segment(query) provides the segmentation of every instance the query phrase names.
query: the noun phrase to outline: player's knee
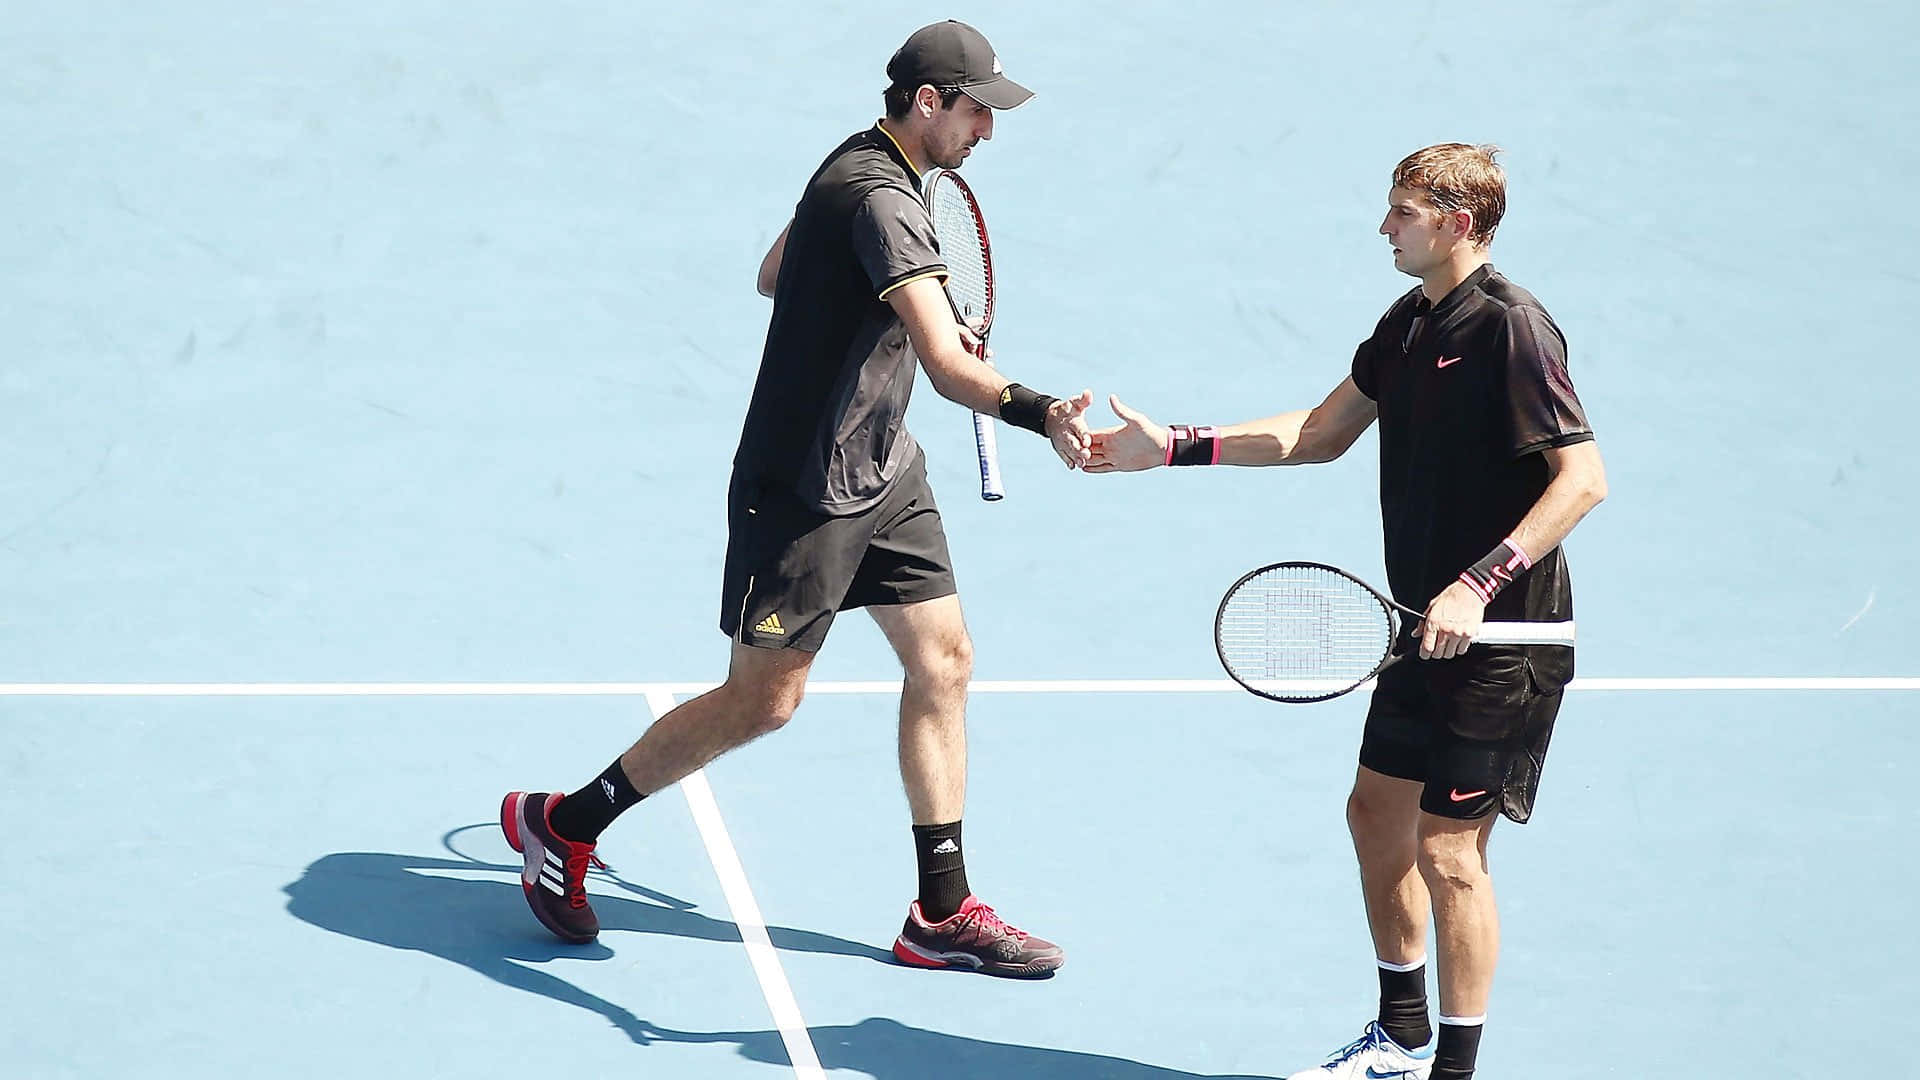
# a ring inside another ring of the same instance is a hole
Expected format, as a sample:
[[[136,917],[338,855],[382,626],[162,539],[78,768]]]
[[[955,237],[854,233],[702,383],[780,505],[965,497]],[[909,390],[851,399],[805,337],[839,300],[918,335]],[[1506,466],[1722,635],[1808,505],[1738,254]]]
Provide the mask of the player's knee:
[[[771,733],[784,727],[795,715],[804,696],[804,682],[778,687],[769,696],[761,712],[761,734]]]
[[[961,635],[951,646],[947,652],[946,665],[948,678],[958,691],[964,693],[972,677],[974,661],[974,647],[969,635]]]
[[[778,682],[772,685],[750,683],[734,680],[723,685],[722,690],[729,697],[726,712],[740,719],[736,722],[744,729],[741,733],[748,740],[780,730],[794,716],[804,695],[804,679]]]
[[[908,674],[909,678],[930,693],[942,696],[964,696],[972,676],[974,656],[972,640],[963,634],[923,653]]]
[[[755,714],[751,733],[751,737],[760,737],[780,730],[791,720],[796,710],[791,707],[772,705]]]
[[[1400,808],[1378,794],[1357,786],[1348,798],[1346,813],[1350,832],[1357,846],[1365,848],[1379,846],[1389,842],[1400,843],[1411,830]]]
[[[1430,890],[1464,891],[1483,886],[1488,878],[1486,861],[1471,837],[1450,834],[1442,836],[1423,836],[1419,844],[1417,865]]]

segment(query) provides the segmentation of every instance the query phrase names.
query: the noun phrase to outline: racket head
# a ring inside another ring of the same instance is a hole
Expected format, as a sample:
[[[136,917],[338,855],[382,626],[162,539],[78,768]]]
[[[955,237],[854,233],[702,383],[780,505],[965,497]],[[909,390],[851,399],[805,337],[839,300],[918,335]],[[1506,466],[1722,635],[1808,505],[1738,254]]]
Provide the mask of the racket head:
[[[1394,661],[1398,622],[1395,604],[1363,581],[1339,568],[1315,562],[1290,561],[1270,564],[1246,573],[1229,588],[1216,611],[1215,648],[1225,670],[1240,686],[1268,700],[1297,704],[1328,700],[1359,688]]]
[[[924,194],[941,254],[948,271],[946,287],[958,321],[972,328],[984,341],[993,319],[995,294],[990,241],[978,203],[970,187],[956,172],[935,168],[925,183]]]

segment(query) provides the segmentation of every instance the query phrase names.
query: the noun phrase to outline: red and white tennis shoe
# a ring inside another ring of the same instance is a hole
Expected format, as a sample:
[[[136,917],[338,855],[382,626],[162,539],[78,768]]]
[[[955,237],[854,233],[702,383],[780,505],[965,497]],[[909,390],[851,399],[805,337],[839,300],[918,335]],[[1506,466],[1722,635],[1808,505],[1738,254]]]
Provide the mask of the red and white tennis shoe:
[[[595,845],[568,841],[553,832],[549,817],[552,807],[564,797],[559,793],[515,792],[506,795],[501,806],[501,827],[510,846],[524,856],[522,883],[528,904],[539,921],[555,935],[568,942],[578,944],[593,942],[599,931],[598,919],[587,899],[583,878],[590,864],[606,869],[594,853]]]
[[[998,976],[1031,978],[1048,975],[1064,964],[1064,951],[1058,946],[1005,923],[988,905],[969,895],[956,914],[938,923],[927,923],[917,900],[911,905],[904,927],[892,950],[902,963],[920,967],[968,969]]]

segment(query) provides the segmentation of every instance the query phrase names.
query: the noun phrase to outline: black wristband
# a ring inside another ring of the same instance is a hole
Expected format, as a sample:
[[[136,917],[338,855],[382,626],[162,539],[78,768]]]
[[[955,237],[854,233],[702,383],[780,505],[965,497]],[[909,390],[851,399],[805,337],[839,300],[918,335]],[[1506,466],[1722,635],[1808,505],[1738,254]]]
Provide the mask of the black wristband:
[[[1046,434],[1045,424],[1050,406],[1059,399],[1032,390],[1017,383],[1010,383],[1001,392],[999,406],[999,417],[1010,425],[1026,429],[1042,435]]]
[[[1531,567],[1532,560],[1516,541],[1509,537],[1476,564],[1460,574],[1458,580],[1465,584],[1485,603],[1489,602],[1515,580],[1516,576]]]
[[[1171,466],[1211,465],[1219,463],[1220,440],[1218,428],[1211,426],[1190,427],[1183,425],[1173,425],[1170,430],[1167,458],[1165,464]]]

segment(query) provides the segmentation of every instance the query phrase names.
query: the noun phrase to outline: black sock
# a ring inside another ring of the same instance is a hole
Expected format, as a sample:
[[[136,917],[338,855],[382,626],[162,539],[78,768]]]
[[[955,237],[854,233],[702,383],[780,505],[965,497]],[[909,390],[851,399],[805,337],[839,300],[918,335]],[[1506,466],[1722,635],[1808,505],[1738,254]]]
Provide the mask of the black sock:
[[[1417,1050],[1425,1046],[1432,1037],[1426,992],[1425,965],[1424,961],[1409,971],[1392,970],[1382,963],[1379,967],[1380,997],[1378,1021],[1388,1036],[1404,1049]]]
[[[601,833],[621,814],[644,798],[634,790],[617,758],[599,777],[578,791],[564,797],[551,811],[550,822],[555,832],[563,838],[579,843],[596,844]]]
[[[1440,1025],[1434,1065],[1430,1080],[1472,1080],[1485,1019],[1480,1017],[1468,1025],[1448,1022],[1450,1018],[1443,1017]]]
[[[929,923],[936,923],[952,916],[970,894],[961,846],[961,822],[947,824],[912,827],[919,873],[919,901],[923,916]]]

